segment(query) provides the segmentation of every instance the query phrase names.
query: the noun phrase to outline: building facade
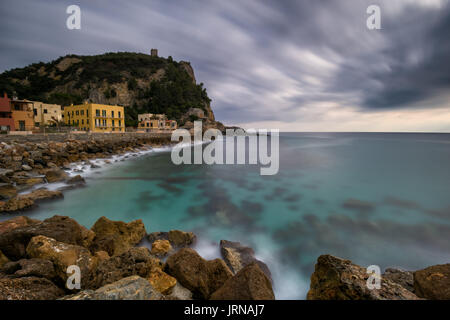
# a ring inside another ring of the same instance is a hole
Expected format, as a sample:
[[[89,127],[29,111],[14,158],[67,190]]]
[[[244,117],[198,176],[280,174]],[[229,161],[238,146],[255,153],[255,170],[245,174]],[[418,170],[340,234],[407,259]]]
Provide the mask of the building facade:
[[[177,122],[174,120],[167,120],[166,115],[162,114],[154,114],[149,113],[145,114],[138,114],[138,130],[147,132],[154,131],[168,131],[177,129]]]
[[[11,101],[8,97],[6,93],[4,93],[4,97],[0,97],[0,129],[3,133],[4,132],[14,131],[15,129],[14,121],[12,115],[11,105]]]
[[[62,115],[61,106],[56,104],[48,104],[41,102],[33,101],[33,109],[35,126],[39,127],[40,126],[55,125],[59,123],[62,119]]]
[[[89,103],[87,103],[80,105],[64,106],[64,122],[69,125],[76,127],[80,130],[95,132],[125,132],[125,120],[124,107]]]
[[[33,106],[32,102],[28,100],[24,100],[12,99],[11,102],[12,117],[14,122],[15,131],[32,131],[35,127],[34,121]]]

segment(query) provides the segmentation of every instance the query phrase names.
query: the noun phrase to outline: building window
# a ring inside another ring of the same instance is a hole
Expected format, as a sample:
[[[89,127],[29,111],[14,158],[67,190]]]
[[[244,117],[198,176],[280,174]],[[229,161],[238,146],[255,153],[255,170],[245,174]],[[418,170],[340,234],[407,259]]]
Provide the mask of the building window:
[[[84,119],[82,119],[81,122],[82,125],[84,125]]]
[[[102,110],[102,117],[106,117],[106,110]]]
[[[74,111],[72,111],[72,118],[74,115]]]
[[[86,116],[89,116],[89,110],[87,108],[86,112]]]
[[[119,127],[121,127],[121,120],[119,120]]]
[[[116,126],[115,125],[115,121],[113,119],[112,121],[112,127]]]
[[[96,116],[99,117],[100,115],[100,110],[98,109],[96,109]]]
[[[76,113],[77,117],[79,115],[79,111],[77,109]]]
[[[114,111],[111,111],[111,117],[114,118]]]
[[[34,115],[35,116],[37,116],[37,109],[33,109]]]
[[[48,110],[46,109],[45,108],[43,113],[46,114],[48,113]]]
[[[86,122],[86,124],[89,124],[89,119],[87,119]]]
[[[121,111],[118,111],[118,117],[121,118]]]
[[[83,117],[84,114],[84,110],[81,110],[80,113]]]

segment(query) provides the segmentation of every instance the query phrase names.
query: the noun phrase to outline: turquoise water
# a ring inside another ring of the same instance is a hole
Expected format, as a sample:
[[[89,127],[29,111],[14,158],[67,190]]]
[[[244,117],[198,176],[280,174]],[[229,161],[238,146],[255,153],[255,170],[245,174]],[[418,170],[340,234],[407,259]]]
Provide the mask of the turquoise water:
[[[260,258],[268,264],[273,273],[275,293],[278,299],[304,299],[309,286],[309,279],[318,256],[327,253],[349,259],[362,266],[379,265],[382,269],[392,266],[413,270],[450,261],[450,134],[367,134],[283,133],[280,138],[280,170],[276,176],[259,176],[259,166],[239,165],[172,165],[169,152],[153,153],[114,164],[102,171],[88,174],[86,187],[65,192],[65,199],[43,204],[29,215],[34,218],[43,219],[56,214],[71,216],[88,228],[102,215],[114,220],[130,221],[136,219],[143,219],[148,232],[175,229],[194,231],[202,239],[198,251],[208,257],[218,256],[218,249],[210,244],[223,239],[239,241],[253,247]]]

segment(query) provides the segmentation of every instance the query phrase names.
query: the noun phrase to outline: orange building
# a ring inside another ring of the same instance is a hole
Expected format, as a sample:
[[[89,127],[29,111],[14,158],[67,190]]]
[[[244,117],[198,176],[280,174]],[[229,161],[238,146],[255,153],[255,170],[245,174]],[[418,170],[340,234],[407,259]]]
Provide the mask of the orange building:
[[[8,97],[6,93],[4,93],[4,97],[0,97],[0,130],[3,132],[15,131],[14,125],[14,122],[12,116],[11,105],[11,101]]]
[[[33,102],[26,100],[22,100],[13,99],[11,102],[12,117],[14,121],[15,131],[31,131],[35,128],[33,109]]]

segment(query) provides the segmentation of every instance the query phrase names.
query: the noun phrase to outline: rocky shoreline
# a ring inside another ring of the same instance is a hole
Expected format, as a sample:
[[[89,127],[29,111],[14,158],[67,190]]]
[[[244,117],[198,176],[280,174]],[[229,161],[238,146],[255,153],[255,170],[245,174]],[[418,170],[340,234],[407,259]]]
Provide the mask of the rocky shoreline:
[[[141,220],[126,223],[101,217],[90,229],[85,228],[69,217],[57,216],[41,221],[21,216],[0,223],[0,300],[115,300],[119,299],[144,300],[270,300],[275,298],[270,278],[264,273],[269,270],[264,263],[255,259],[252,249],[233,242],[222,241],[221,248],[227,252],[223,259],[205,260],[192,247],[196,242],[196,237],[193,233],[176,230],[147,234],[145,227]],[[71,273],[66,271],[73,265],[79,266],[81,289],[70,290],[68,284]],[[140,245],[145,238],[151,243],[151,249]]]
[[[63,142],[50,141],[34,142],[0,142],[0,214],[20,212],[35,207],[39,202],[63,197],[63,190],[50,191],[45,186],[49,183],[61,182],[65,184],[65,189],[83,185],[85,181],[81,175],[70,176],[67,172],[73,163],[81,163],[83,167],[95,169],[99,167],[91,161],[95,159],[105,159],[104,164],[111,164],[109,158],[114,155],[134,154],[170,144],[170,138],[142,138],[124,139],[117,137],[116,139],[84,141],[74,140],[67,140]]]
[[[20,216],[0,223],[0,300],[117,300],[121,299],[136,300],[275,300],[270,270],[265,263],[256,259],[253,250],[237,242],[222,240],[220,244],[222,258],[206,261],[193,248],[198,240],[194,233],[175,230],[147,234],[141,219],[130,222],[112,221],[103,216],[88,230],[69,217],[57,216],[41,221],[24,216]],[[366,269],[347,260],[328,255],[323,255],[318,258],[307,295],[307,300],[450,300],[450,264],[433,266],[413,272],[389,268],[380,276],[380,289],[369,289],[367,282],[369,275]],[[66,270],[75,264],[80,270],[80,289],[69,289],[68,284],[71,273]],[[144,240],[151,244],[151,250],[144,245]]]

